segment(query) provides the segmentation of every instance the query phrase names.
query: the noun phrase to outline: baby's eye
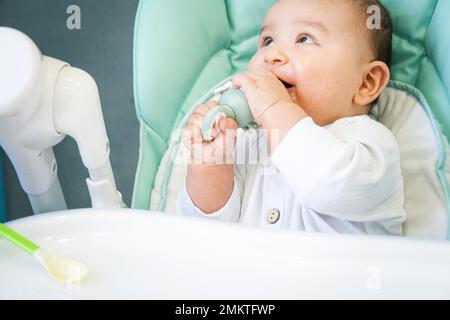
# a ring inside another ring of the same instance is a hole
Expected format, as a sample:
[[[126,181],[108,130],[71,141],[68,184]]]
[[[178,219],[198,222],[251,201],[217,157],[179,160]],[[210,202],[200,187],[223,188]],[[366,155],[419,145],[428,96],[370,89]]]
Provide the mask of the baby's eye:
[[[315,40],[310,35],[306,34],[301,34],[303,35],[300,35],[297,41],[297,43],[306,44],[314,44],[315,42]]]
[[[265,37],[262,42],[262,45],[263,47],[270,46],[273,44],[273,38],[269,37]]]

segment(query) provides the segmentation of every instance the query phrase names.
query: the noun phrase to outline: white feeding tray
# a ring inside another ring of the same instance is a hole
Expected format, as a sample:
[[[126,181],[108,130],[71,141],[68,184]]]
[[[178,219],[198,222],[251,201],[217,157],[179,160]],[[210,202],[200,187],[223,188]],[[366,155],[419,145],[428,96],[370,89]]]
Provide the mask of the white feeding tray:
[[[115,210],[98,210],[86,209],[47,214],[14,221],[7,225],[56,255],[85,262],[89,269],[88,278],[80,285],[76,283],[63,284],[53,281],[35,260],[0,238],[0,299],[318,299],[391,299],[403,298],[450,299],[450,243],[387,237],[332,235],[285,231],[276,231],[200,219],[179,217],[160,213],[125,209]]]

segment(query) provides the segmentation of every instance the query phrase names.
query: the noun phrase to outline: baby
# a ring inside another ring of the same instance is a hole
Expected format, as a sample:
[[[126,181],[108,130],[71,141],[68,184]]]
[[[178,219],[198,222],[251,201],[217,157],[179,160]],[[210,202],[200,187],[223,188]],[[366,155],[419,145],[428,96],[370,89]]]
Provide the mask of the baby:
[[[177,213],[283,229],[323,232],[402,235],[402,225],[407,217],[403,207],[403,182],[401,174],[399,150],[395,138],[388,129],[367,115],[390,79],[392,28],[389,15],[384,7],[376,0],[280,0],[271,8],[264,21],[260,35],[259,49],[250,61],[247,72],[234,77],[233,85],[245,92],[253,115],[260,129],[243,131],[232,119],[221,119],[213,132],[214,140],[210,142],[202,140],[200,129],[204,115],[218,104],[214,101],[196,107],[184,131],[184,142],[192,153],[185,184],[177,199]],[[374,5],[380,9],[381,26],[377,29],[368,28],[368,7]],[[259,161],[250,164],[252,156]]]

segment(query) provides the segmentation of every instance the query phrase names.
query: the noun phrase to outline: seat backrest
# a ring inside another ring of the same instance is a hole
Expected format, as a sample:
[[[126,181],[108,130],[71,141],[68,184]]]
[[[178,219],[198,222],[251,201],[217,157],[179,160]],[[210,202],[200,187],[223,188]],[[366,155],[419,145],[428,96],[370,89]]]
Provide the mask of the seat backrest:
[[[208,90],[223,79],[244,69],[257,47],[259,29],[265,15],[276,0],[194,0],[190,1],[168,0],[141,0],[136,17],[134,48],[134,80],[136,112],[141,124],[139,162],[136,174],[132,207],[142,209],[148,209],[155,176],[162,157],[167,148],[170,134],[193,104]],[[450,22],[446,15],[450,10],[450,0],[382,0],[390,12],[394,25],[392,78],[413,85],[423,92],[441,125],[446,137],[450,135],[450,38],[446,31],[450,29]]]

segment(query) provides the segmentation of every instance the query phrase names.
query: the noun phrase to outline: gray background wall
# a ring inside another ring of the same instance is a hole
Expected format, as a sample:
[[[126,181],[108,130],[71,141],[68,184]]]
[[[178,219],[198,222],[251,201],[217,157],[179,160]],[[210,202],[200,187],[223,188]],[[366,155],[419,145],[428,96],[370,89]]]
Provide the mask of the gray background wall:
[[[135,171],[138,158],[138,123],[134,108],[132,74],[132,52],[134,19],[139,0],[0,0],[0,25],[15,28],[25,33],[33,39],[44,55],[50,56],[67,62],[90,73],[97,82],[101,97],[103,113],[111,146],[111,160],[118,188],[122,192],[126,204],[130,206]],[[90,206],[90,199],[85,182],[88,172],[83,166],[74,141],[68,137],[54,149],[59,167],[59,176],[66,199],[69,208],[81,208]],[[7,215],[10,220],[30,215],[32,211],[27,198],[20,186],[16,175],[9,160],[3,162],[5,177]],[[67,30],[66,20],[69,16],[66,12],[67,7],[73,4],[81,8],[81,30]]]

